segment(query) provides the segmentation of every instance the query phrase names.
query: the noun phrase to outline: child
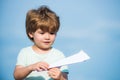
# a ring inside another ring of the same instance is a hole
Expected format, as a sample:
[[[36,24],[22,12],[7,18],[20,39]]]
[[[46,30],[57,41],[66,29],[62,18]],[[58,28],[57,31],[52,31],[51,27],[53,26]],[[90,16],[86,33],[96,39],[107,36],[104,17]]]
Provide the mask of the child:
[[[59,18],[54,12],[47,7],[46,6],[42,6],[36,10],[35,9],[28,11],[26,18],[26,31],[27,35],[32,42],[34,43],[34,45],[24,48],[21,50],[18,56],[16,66],[14,72],[14,76],[15,80],[50,80],[67,80],[68,78],[68,70],[67,66],[64,66],[52,68],[49,69],[49,65],[61,59],[65,58],[63,53],[60,51],[52,47],[52,45],[54,42],[60,25]]]

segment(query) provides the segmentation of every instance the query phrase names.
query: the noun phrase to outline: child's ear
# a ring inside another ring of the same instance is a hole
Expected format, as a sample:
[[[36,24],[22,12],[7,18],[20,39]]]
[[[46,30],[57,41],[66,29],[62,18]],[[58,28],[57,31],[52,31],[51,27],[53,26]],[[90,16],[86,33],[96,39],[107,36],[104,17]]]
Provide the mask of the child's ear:
[[[28,33],[29,37],[32,38],[33,38],[33,33]]]

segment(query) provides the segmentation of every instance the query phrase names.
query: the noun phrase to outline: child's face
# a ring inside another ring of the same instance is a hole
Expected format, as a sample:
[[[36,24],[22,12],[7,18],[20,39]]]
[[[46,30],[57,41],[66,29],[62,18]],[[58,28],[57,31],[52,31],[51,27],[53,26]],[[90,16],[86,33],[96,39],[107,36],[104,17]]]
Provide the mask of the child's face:
[[[56,35],[55,33],[44,32],[40,29],[38,29],[33,33],[28,35],[32,38],[33,38],[33,40],[36,46],[40,49],[50,49],[52,44],[53,44],[55,39]]]

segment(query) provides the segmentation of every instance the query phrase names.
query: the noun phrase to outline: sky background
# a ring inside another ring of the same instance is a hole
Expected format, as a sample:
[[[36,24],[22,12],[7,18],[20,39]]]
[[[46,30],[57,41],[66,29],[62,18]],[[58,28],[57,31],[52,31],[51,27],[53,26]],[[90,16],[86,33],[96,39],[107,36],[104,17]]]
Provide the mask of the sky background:
[[[32,45],[32,42],[27,38],[25,30],[25,19],[27,11],[31,9],[37,8],[42,5],[46,5],[48,6],[59,15],[60,19],[61,25],[60,31],[59,31],[54,45],[53,46],[58,49],[62,51],[67,56],[73,55],[81,50],[84,50],[91,58],[91,59],[87,61],[82,63],[78,63],[71,65],[69,65],[69,80],[120,80],[120,0],[1,0],[0,3],[0,56],[0,80],[14,80],[13,75],[14,68],[16,63],[17,56],[22,47],[26,47]]]

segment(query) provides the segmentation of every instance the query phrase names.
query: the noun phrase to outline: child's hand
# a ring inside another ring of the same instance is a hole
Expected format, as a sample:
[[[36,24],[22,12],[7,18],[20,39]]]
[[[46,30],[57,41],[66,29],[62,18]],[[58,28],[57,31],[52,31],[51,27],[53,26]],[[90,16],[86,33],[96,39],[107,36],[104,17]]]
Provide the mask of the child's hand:
[[[49,65],[47,64],[49,63],[43,62],[39,62],[34,64],[33,64],[30,66],[33,72],[34,71],[38,71],[39,73],[39,71],[48,70]]]
[[[51,78],[56,79],[60,79],[62,74],[59,68],[52,68],[48,70],[48,74]]]

